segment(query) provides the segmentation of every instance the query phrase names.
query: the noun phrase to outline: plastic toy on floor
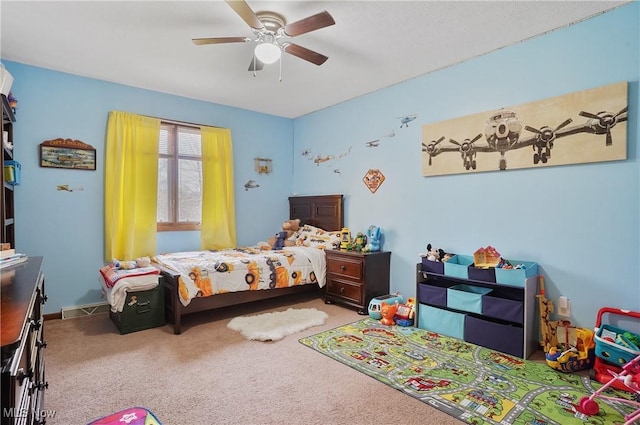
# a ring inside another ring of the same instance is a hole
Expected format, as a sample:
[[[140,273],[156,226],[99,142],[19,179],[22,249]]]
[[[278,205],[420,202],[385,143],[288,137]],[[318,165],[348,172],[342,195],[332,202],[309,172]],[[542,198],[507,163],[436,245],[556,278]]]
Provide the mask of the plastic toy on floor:
[[[640,356],[640,350],[637,346],[640,337],[626,329],[619,328],[610,324],[612,318],[626,318],[640,322],[640,312],[625,310],[610,307],[606,307],[599,310],[596,321],[595,334],[595,361],[590,376],[603,384],[610,383],[611,387],[623,391],[631,391],[622,381],[613,378],[622,374],[624,365]],[[607,324],[602,318],[606,315],[610,316]]]
[[[392,304],[388,304],[384,301],[382,301],[381,308],[381,316],[382,316],[380,320],[383,325],[390,326],[395,325],[394,317],[397,311],[399,304],[397,301]]]
[[[381,313],[381,305],[384,300],[387,304],[396,302],[401,303],[405,302],[402,296],[397,292],[393,294],[382,295],[377,297],[372,298],[368,306],[368,312],[370,317],[374,319],[379,320],[382,318]]]
[[[415,311],[415,299],[410,297],[409,297],[406,303],[399,305],[396,313],[394,318],[397,325],[402,326],[412,326],[414,321]]]
[[[151,411],[147,409],[139,407],[132,407],[104,417],[89,423],[88,425],[119,425],[123,424],[134,425],[161,425],[161,423]]]
[[[612,378],[600,388],[590,396],[581,398],[576,407],[581,412],[589,416],[597,415],[599,411],[599,405],[595,399],[600,398],[604,400],[609,400],[637,407],[635,411],[624,416],[625,421],[624,425],[630,425],[640,418],[640,402],[637,401],[603,395],[604,392],[615,383],[620,383],[636,394],[640,396],[640,356],[637,356],[622,367],[622,372],[619,374],[612,372]]]
[[[550,348],[545,354],[546,363],[551,367],[562,372],[572,372],[580,370],[590,369],[594,365],[595,353],[594,332],[589,329],[581,328],[570,326],[557,326],[556,331],[558,345]]]

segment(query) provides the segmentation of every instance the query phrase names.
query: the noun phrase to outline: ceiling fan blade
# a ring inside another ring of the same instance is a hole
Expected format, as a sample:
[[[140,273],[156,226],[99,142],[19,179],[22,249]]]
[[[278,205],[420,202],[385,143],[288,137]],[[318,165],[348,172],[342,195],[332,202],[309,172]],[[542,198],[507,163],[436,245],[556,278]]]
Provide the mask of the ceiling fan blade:
[[[249,66],[248,71],[258,71],[263,69],[264,65],[261,61],[254,56],[251,61]]]
[[[260,30],[265,28],[263,24],[252,9],[250,7],[244,0],[226,0],[226,2],[248,25],[252,28]]]
[[[301,20],[285,25],[284,29],[284,33],[288,36],[292,37],[301,35],[313,31],[336,24],[333,18],[327,11],[324,11]]]
[[[250,41],[250,39],[245,37],[218,37],[216,38],[196,38],[192,39],[193,43],[197,45],[218,44],[228,43],[245,42]]]
[[[288,43],[284,45],[283,49],[285,52],[293,55],[317,65],[322,65],[328,58],[328,57],[316,52],[293,43]]]

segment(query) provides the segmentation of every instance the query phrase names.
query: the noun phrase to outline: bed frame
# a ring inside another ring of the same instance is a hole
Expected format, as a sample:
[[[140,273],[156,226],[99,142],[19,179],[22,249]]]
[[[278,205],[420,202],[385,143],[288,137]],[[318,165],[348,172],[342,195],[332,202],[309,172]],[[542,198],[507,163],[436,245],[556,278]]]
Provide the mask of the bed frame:
[[[182,330],[181,324],[183,316],[188,314],[266,299],[301,293],[308,293],[317,292],[319,296],[322,290],[315,284],[311,284],[265,290],[234,292],[205,297],[195,297],[186,307],[180,302],[178,292],[178,275],[166,270],[162,271],[165,295],[165,311],[167,319],[173,323],[174,334],[180,334]],[[295,196],[289,197],[290,219],[301,219],[301,225],[307,224],[331,231],[341,230],[344,224],[343,219],[343,195],[320,195],[316,196]]]

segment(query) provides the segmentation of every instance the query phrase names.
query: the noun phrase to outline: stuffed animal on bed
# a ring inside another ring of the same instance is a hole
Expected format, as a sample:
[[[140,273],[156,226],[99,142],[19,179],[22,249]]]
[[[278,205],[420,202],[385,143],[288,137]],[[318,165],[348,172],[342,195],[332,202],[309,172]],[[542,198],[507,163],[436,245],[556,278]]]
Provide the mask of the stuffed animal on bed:
[[[280,250],[284,248],[286,243],[289,236],[287,232],[286,231],[282,231],[277,234],[277,238],[275,244],[274,244],[272,249],[275,250]]]
[[[282,249],[282,247],[295,246],[295,241],[289,240],[299,229],[300,225],[300,219],[293,220],[287,220],[283,223],[282,227],[282,231],[277,233],[266,241],[272,249]],[[279,241],[282,237],[285,232],[286,236],[282,242],[282,245],[279,244]],[[277,243],[279,247],[276,247]]]

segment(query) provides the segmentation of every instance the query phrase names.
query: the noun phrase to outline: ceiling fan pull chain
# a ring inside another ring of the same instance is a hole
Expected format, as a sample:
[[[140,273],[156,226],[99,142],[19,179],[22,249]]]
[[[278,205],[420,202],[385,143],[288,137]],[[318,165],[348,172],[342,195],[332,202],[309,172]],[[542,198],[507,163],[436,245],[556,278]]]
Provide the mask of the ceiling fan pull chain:
[[[282,82],[282,56],[279,61],[279,82]]]

